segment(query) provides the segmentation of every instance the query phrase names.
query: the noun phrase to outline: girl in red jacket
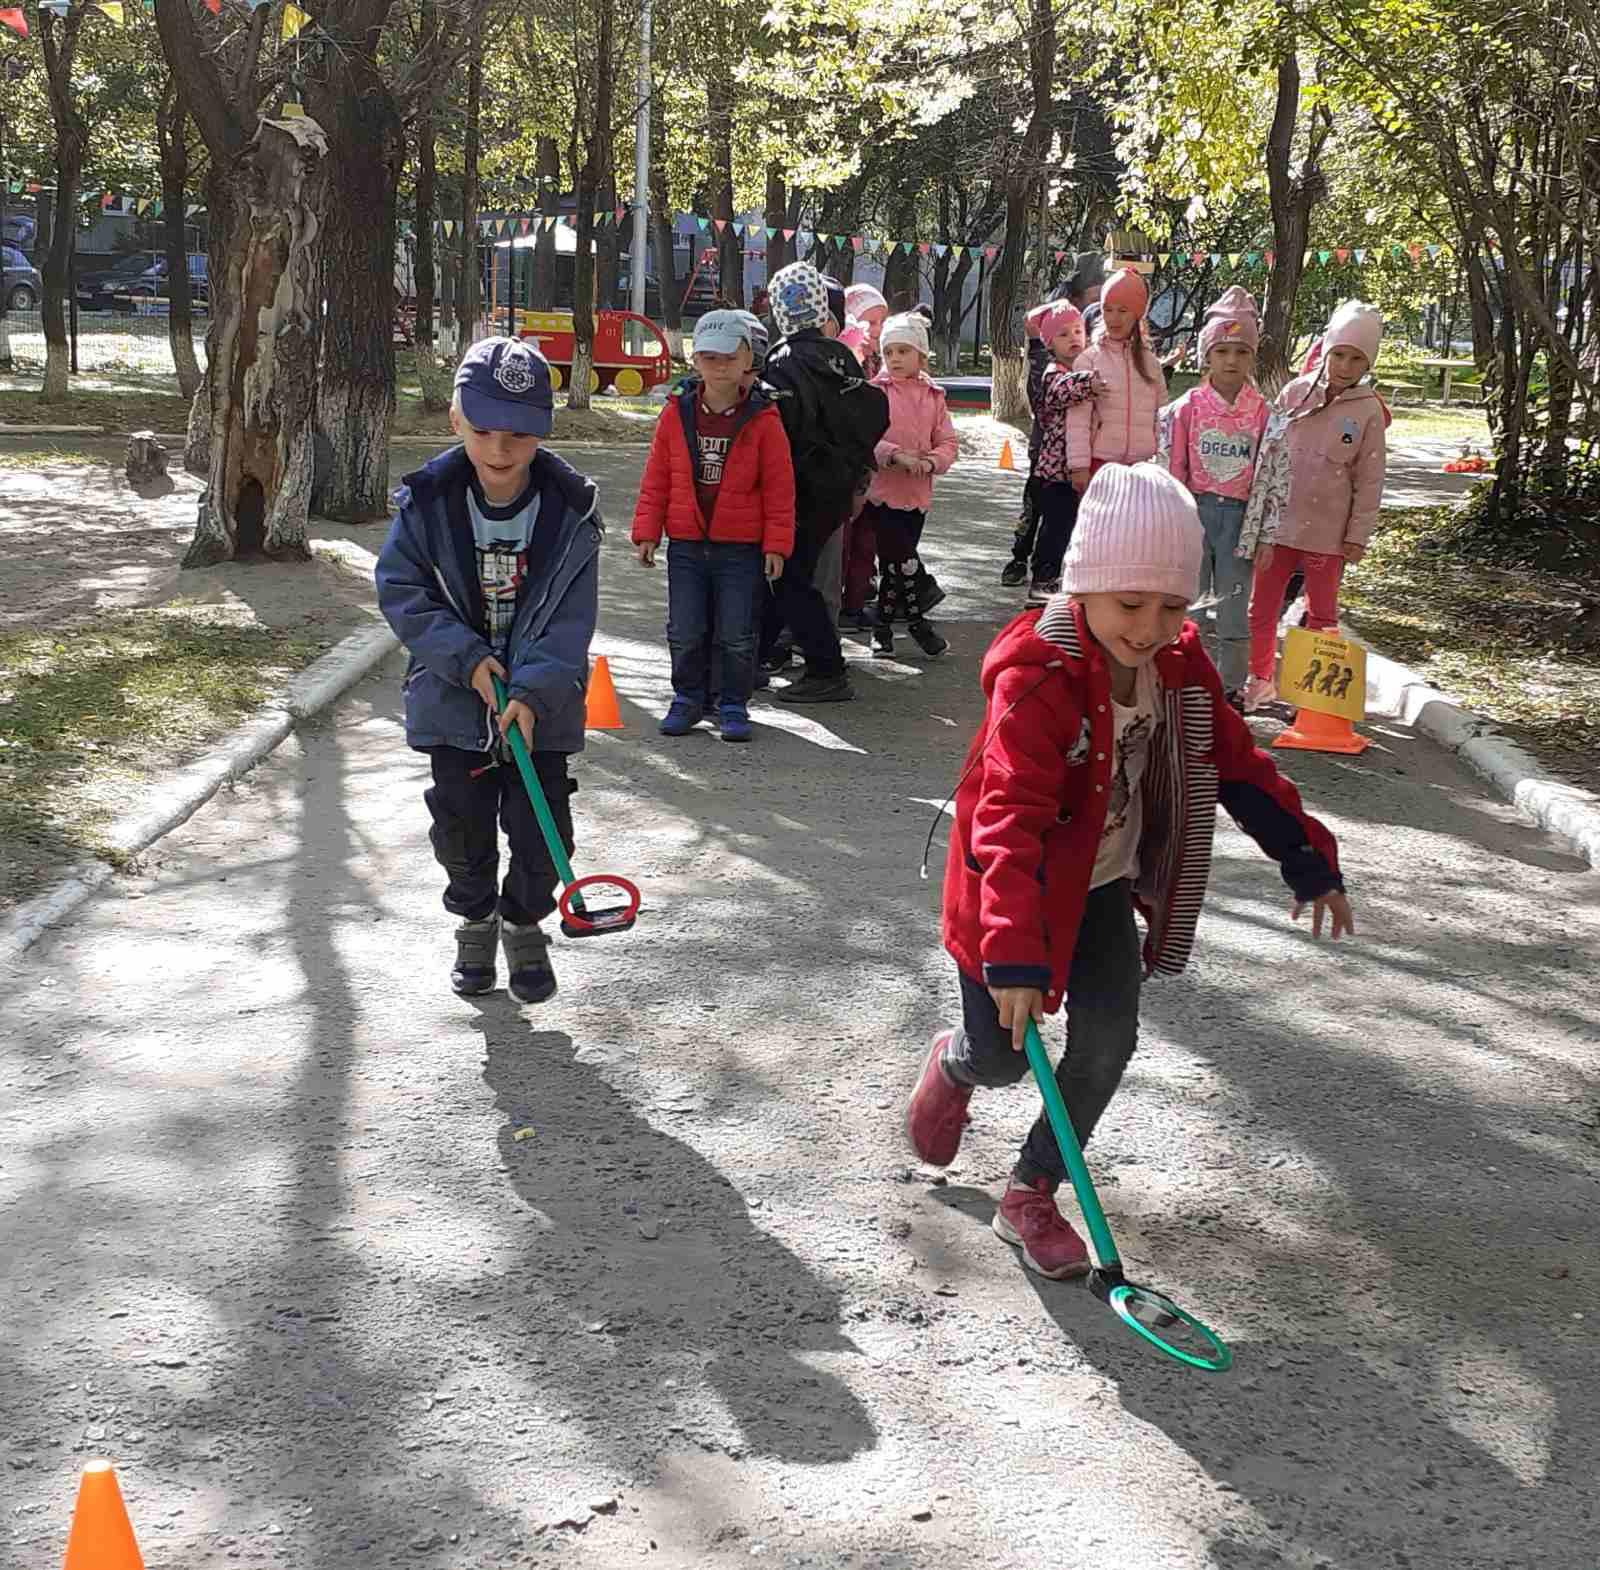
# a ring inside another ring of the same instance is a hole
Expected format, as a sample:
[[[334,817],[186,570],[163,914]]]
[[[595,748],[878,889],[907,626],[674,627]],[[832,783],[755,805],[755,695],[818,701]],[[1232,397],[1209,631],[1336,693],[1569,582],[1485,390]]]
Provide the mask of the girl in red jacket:
[[[1056,1077],[1079,1140],[1087,1143],[1135,1048],[1141,977],[1181,972],[1187,962],[1207,882],[1218,803],[1281,867],[1296,918],[1309,903],[1316,936],[1330,917],[1332,937],[1354,930],[1332,835],[1310,815],[1228,703],[1186,608],[1196,594],[1204,536],[1192,496],[1165,470],[1143,463],[1102,468],[1085,493],[1064,569],[1063,593],[1013,621],[992,644],[981,671],[988,709],[957,791],[943,898],[943,942],[959,968],[963,1021],[936,1035],[906,1113],[908,1135],[921,1160],[944,1167],[957,1153],[973,1088],[1014,1084],[1028,1072],[1022,1046],[1027,1022],[1067,1007],[1068,1045]],[[1066,1168],[1042,1114],[1025,1141],[992,1225],[1034,1271],[1057,1280],[1088,1271],[1087,1249],[1054,1203]]]
[[[658,729],[664,736],[685,736],[705,717],[708,701],[707,638],[713,638],[718,658],[718,723],[724,742],[749,742],[753,736],[747,708],[755,676],[757,592],[764,580],[776,579],[793,550],[795,529],[795,480],[788,439],[776,408],[744,381],[753,365],[752,329],[746,313],[730,310],[707,313],[696,326],[693,358],[698,377],[662,411],[641,481],[631,533],[640,563],[652,567],[663,531],[668,535],[668,634],[674,698]]]

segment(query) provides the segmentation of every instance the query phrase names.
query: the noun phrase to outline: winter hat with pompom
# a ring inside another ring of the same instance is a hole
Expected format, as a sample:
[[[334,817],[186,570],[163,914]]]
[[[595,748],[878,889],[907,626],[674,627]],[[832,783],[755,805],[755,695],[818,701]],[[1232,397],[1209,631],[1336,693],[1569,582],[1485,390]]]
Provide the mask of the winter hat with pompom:
[[[1066,593],[1149,592],[1177,596],[1191,603],[1198,595],[1204,533],[1193,496],[1181,482],[1155,463],[1143,462],[1131,466],[1109,463],[1098,471],[1085,491],[1063,568],[1062,589]]]
[[[1383,330],[1383,320],[1377,308],[1357,300],[1350,300],[1339,306],[1329,320],[1323,343],[1323,360],[1334,349],[1342,347],[1353,348],[1365,356],[1370,367],[1375,362]]]
[[[1209,350],[1219,344],[1241,344],[1255,351],[1259,346],[1259,322],[1253,297],[1241,286],[1236,285],[1229,288],[1207,311],[1199,337],[1199,359],[1203,367]]]
[[[928,323],[920,313],[910,312],[889,317],[884,323],[880,337],[880,349],[885,350],[895,344],[909,345],[926,357],[929,351]]]

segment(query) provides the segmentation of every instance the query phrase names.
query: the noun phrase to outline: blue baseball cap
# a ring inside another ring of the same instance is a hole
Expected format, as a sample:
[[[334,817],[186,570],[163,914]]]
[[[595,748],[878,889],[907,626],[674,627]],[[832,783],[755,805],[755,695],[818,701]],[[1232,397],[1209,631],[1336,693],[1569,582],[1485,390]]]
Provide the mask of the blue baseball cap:
[[[726,354],[735,353],[741,344],[753,346],[749,313],[734,309],[720,309],[704,314],[695,325],[693,331],[693,348],[696,353],[703,351]]]
[[[482,431],[506,431],[540,437],[548,436],[553,426],[553,396],[549,364],[535,346],[525,341],[496,337],[479,341],[468,349],[457,368],[454,385],[463,416],[473,426]]]

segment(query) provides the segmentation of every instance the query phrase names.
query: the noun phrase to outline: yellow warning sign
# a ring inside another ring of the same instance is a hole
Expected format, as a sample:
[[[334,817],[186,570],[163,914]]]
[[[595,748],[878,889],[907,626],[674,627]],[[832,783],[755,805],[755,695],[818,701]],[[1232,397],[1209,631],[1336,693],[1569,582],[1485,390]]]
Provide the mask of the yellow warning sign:
[[[1366,650],[1360,645],[1331,633],[1295,628],[1286,632],[1279,678],[1279,697],[1288,704],[1358,722],[1364,717],[1366,690]]]

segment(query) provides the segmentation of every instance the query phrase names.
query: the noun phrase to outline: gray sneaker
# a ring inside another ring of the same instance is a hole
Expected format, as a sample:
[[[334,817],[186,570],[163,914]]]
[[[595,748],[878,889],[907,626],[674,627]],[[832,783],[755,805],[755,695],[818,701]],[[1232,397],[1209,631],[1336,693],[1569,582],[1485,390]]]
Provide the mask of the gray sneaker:
[[[497,914],[480,921],[462,921],[456,929],[457,952],[455,965],[451,973],[451,984],[457,995],[472,996],[490,992],[496,985],[496,949],[500,928],[500,919]]]
[[[508,965],[510,991],[517,1000],[525,1004],[536,1004],[547,1000],[557,992],[557,981],[549,959],[550,940],[537,924],[517,925],[505,920],[502,924],[501,933]]]

